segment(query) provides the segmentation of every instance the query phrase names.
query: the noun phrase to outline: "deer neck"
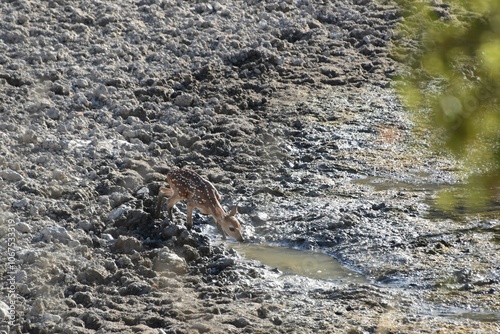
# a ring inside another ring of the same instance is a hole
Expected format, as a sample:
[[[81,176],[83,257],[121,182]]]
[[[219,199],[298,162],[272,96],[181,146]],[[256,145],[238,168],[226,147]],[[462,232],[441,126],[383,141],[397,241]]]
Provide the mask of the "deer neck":
[[[213,208],[211,213],[215,221],[220,224],[221,223],[222,223],[226,214],[222,207],[221,207],[219,203],[217,203]]]

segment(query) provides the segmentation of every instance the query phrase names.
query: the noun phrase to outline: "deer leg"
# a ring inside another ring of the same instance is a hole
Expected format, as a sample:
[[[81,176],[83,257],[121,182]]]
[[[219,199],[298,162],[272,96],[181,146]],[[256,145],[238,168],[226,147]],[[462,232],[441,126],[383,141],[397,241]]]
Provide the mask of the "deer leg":
[[[189,200],[187,203],[187,221],[186,226],[188,229],[189,230],[191,229],[193,225],[192,218],[194,206]]]
[[[169,188],[164,187],[160,187],[158,194],[157,204],[155,212],[155,217],[158,218],[160,217],[161,210],[163,201],[164,198],[172,195],[172,190]]]
[[[183,199],[179,197],[177,193],[174,192],[172,196],[168,199],[167,204],[168,218],[169,216],[170,221],[173,221],[173,217],[172,212],[174,205],[178,202],[182,200]]]

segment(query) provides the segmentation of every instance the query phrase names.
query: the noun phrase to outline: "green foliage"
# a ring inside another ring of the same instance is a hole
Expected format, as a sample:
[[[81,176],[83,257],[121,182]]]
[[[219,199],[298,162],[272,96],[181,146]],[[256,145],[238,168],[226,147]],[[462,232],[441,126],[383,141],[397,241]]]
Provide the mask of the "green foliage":
[[[454,154],[464,167],[462,171],[467,175],[470,186],[469,191],[460,196],[466,201],[462,204],[478,205],[497,197],[500,183],[500,0],[448,0],[445,5],[433,0],[433,6],[420,1],[400,0],[399,5],[405,17],[398,32],[401,42],[394,53],[410,67],[409,73],[404,76],[399,92],[410,109],[416,111],[417,118],[429,132],[435,145],[444,144],[444,148]],[[457,204],[457,196],[444,193],[440,200],[443,205]]]

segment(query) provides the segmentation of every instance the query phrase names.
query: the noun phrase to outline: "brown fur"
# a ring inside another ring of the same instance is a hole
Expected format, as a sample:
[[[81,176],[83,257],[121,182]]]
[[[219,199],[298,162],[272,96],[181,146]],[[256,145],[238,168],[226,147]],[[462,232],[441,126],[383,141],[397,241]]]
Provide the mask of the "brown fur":
[[[238,241],[243,241],[240,224],[236,218],[237,209],[235,206],[228,215],[220,205],[221,196],[211,182],[203,178],[192,170],[186,169],[174,169],[167,174],[167,182],[171,188],[161,187],[158,194],[158,202],[156,210],[156,217],[160,215],[163,198],[168,197],[167,206],[170,220],[172,217],[172,208],[179,201],[186,200],[187,204],[187,226],[190,230],[192,226],[192,212],[195,207],[203,214],[212,216],[216,223],[219,231],[225,236],[224,232]]]

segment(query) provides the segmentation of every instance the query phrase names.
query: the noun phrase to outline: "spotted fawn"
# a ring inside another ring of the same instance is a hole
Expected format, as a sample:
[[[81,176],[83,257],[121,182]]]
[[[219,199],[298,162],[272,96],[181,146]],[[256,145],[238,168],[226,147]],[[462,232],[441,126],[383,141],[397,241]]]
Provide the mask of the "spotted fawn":
[[[238,241],[243,241],[241,230],[241,225],[235,217],[237,213],[237,206],[233,207],[229,214],[224,211],[220,204],[221,197],[213,184],[193,171],[188,169],[173,169],[167,175],[167,182],[171,188],[160,187],[156,211],[156,217],[160,217],[163,199],[168,196],[167,204],[168,214],[171,221],[172,219],[172,210],[174,205],[179,201],[186,200],[187,206],[187,228],[191,230],[192,224],[192,217],[193,209],[196,208],[203,214],[212,216],[217,225],[218,230],[222,235],[225,240],[225,233]]]

